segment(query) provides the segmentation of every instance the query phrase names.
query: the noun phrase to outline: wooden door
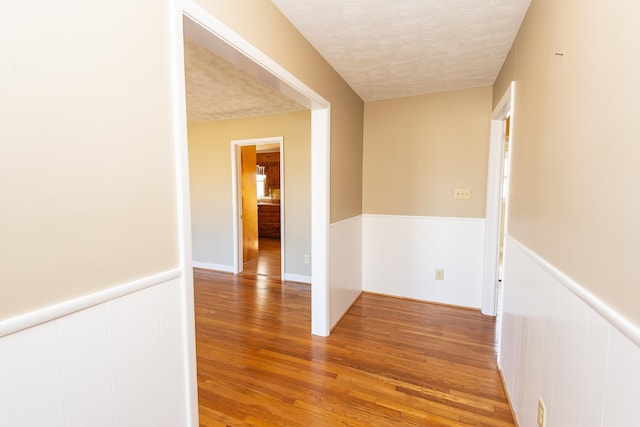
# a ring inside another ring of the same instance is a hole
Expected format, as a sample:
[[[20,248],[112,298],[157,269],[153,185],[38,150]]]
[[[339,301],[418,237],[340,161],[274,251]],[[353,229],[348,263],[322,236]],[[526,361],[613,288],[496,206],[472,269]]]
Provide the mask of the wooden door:
[[[258,226],[257,207],[256,184],[256,146],[242,146],[241,149],[242,213],[243,253],[243,262],[248,262],[258,257]]]

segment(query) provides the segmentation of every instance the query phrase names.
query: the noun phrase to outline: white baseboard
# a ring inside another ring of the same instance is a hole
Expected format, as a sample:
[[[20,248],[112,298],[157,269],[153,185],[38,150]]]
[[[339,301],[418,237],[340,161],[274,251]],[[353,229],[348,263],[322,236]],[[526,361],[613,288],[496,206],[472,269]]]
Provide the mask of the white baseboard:
[[[297,282],[302,283],[311,284],[312,281],[311,276],[304,275],[294,274],[285,273],[283,276],[283,280],[286,281]]]
[[[208,270],[226,272],[231,273],[235,272],[232,265],[228,265],[209,263],[197,261],[194,260],[191,265],[195,268],[199,268]]]

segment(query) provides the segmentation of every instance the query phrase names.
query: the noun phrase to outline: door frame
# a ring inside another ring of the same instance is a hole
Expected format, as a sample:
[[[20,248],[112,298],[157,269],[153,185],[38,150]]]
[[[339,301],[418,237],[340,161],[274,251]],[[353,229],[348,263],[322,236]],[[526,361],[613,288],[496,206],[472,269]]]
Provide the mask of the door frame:
[[[311,334],[327,337],[330,333],[329,284],[329,204],[330,178],[329,174],[330,158],[330,103],[203,8],[192,0],[172,0],[169,14],[171,67],[170,84],[173,100],[172,108],[176,187],[177,229],[180,276],[180,289],[181,323],[175,325],[176,335],[181,337],[184,375],[184,415],[188,425],[197,425],[198,419],[193,271],[188,142],[187,130],[184,43],[185,33],[203,46],[311,110],[311,233],[313,254],[311,296]]]
[[[481,312],[486,315],[495,316],[497,312],[497,296],[498,270],[500,243],[500,225],[502,217],[501,203],[503,189],[504,141],[505,134],[504,125],[507,115],[511,115],[511,126],[513,130],[515,91],[515,82],[511,82],[491,114],[490,139],[488,166],[485,231],[484,267]],[[510,132],[511,140],[514,132]]]
[[[243,271],[243,264],[244,264],[242,243],[243,239],[242,228],[242,177],[240,165],[240,147],[245,146],[273,144],[279,144],[280,168],[280,218],[281,264],[280,269],[282,278],[285,277],[285,208],[284,151],[283,136],[236,140],[231,141],[232,206],[233,214],[233,221],[232,225],[233,235],[233,273],[238,274]]]
[[[175,3],[174,24],[172,38],[173,70],[172,79],[175,99],[174,110],[175,123],[177,191],[179,226],[179,247],[183,271],[185,306],[188,328],[193,329],[193,300],[192,277],[188,271],[192,265],[187,128],[186,120],[186,92],[184,78],[184,35],[278,91],[311,111],[311,246],[313,261],[311,268],[311,334],[327,337],[330,333],[329,266],[330,182],[330,154],[331,104],[303,82],[215,17],[207,10],[192,0],[182,0]],[[187,330],[187,335],[191,341],[195,330]]]

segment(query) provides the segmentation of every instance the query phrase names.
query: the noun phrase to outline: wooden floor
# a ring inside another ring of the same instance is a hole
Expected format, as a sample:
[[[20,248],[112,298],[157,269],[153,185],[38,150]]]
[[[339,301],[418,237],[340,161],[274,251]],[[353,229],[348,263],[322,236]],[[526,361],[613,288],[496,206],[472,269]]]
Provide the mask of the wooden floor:
[[[259,240],[259,251],[258,258],[244,263],[243,268],[243,273],[250,275],[259,275],[277,278],[281,278],[281,244],[280,239],[260,237]]]
[[[202,426],[400,426],[514,426],[496,366],[494,320],[473,311],[367,294],[360,297],[335,329],[330,337],[323,338],[310,335],[310,286],[302,284],[285,283],[259,276],[251,277],[195,270],[196,332],[200,422]]]

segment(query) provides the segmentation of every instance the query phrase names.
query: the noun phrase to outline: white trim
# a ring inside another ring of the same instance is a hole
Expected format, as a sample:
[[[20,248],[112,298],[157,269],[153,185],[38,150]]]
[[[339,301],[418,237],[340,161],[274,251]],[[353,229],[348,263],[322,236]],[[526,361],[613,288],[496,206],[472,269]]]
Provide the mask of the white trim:
[[[291,274],[285,274],[282,276],[284,281],[288,281],[295,282],[310,284],[312,283],[312,277],[307,275]]]
[[[541,257],[515,238],[507,234],[506,238],[516,245],[528,256],[553,277],[608,321],[612,326],[638,346],[640,347],[640,328],[627,319],[599,298],[587,290],[577,282]]]
[[[236,33],[202,7],[191,0],[182,0],[184,18],[184,33],[199,44],[230,62],[304,106],[311,109],[312,133],[311,137],[312,235],[312,248],[314,259],[312,266],[312,334],[325,336],[329,334],[329,264],[328,259],[329,192],[330,103],[285,69]]]
[[[435,221],[485,221],[485,218],[465,217],[443,217],[431,216],[409,215],[397,215],[375,214],[362,214],[362,217],[378,217],[385,218],[408,219],[415,219]],[[346,220],[340,222],[348,221],[357,217],[353,217]],[[333,225],[332,226],[341,222],[330,224]]]
[[[351,222],[357,221],[362,219],[362,217],[366,214],[359,214],[354,216],[353,216],[330,224],[330,228],[333,228],[338,226],[342,224],[345,224]],[[370,215],[374,217],[374,214]],[[384,215],[379,215],[382,216]]]
[[[195,268],[205,269],[207,270],[224,272],[229,273],[234,273],[234,267],[230,265],[217,264],[197,261],[194,260],[191,265]]]
[[[493,111],[490,128],[490,140],[488,164],[486,204],[486,222],[483,277],[483,291],[481,312],[486,315],[495,316],[497,305],[496,300],[497,294],[496,289],[498,277],[498,265],[499,239],[501,216],[501,204],[503,181],[504,147],[504,120],[510,111],[513,119],[513,109],[515,90],[515,82],[512,82]]]
[[[14,333],[52,320],[107,302],[132,293],[167,282],[174,279],[181,278],[183,273],[182,268],[175,268],[166,271],[103,290],[98,292],[69,300],[20,315],[16,316],[0,321],[0,337]]]
[[[232,273],[237,274],[243,271],[243,255],[241,217],[242,212],[241,203],[241,197],[242,191],[241,182],[239,149],[243,146],[256,146],[270,144],[278,144],[280,152],[280,217],[281,230],[280,234],[281,250],[281,275],[285,275],[285,226],[284,217],[285,203],[284,174],[283,151],[284,149],[283,136],[236,140],[231,140],[231,146],[232,200],[232,212],[233,264]]]
[[[174,0],[170,2],[169,19],[171,63],[171,77],[173,132],[175,163],[178,239],[179,259],[181,270],[180,285],[180,307],[183,366],[184,386],[184,403],[186,410],[186,416],[185,425],[194,427],[198,425],[199,417],[197,395],[197,381],[194,296],[192,261],[192,237],[189,165],[186,108],[186,93],[184,61],[184,20],[181,0]]]
[[[242,271],[243,261],[243,247],[241,243],[243,240],[242,230],[240,217],[242,212],[241,209],[241,179],[239,171],[241,170],[240,162],[241,158],[238,154],[239,146],[234,146],[232,140],[231,145],[231,158],[232,210],[232,237],[233,261],[232,270],[233,274],[238,274]]]
[[[311,232],[312,250],[312,261],[311,265],[312,281],[312,322],[311,329],[313,335],[328,336],[330,332],[329,267],[329,246],[330,200],[329,196],[330,182],[330,156],[329,147],[330,125],[330,109],[322,109],[312,110],[311,167],[311,182],[312,228]]]
[[[286,263],[286,253],[285,248],[286,242],[285,235],[286,237],[285,228],[286,223],[285,220],[285,207],[286,205],[284,201],[286,196],[285,187],[284,146],[283,138],[280,143],[280,161],[279,165],[280,181],[280,225],[281,261],[280,272],[283,277],[285,273]]]

